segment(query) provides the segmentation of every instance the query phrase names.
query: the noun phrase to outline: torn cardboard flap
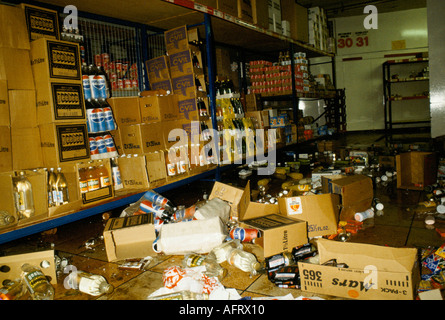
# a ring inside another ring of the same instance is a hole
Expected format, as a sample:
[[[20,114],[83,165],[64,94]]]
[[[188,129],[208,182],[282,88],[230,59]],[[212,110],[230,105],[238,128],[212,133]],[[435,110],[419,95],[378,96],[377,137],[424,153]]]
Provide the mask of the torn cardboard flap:
[[[334,234],[337,232],[338,217],[340,199],[339,195],[330,193],[324,194],[300,196],[297,192],[291,192],[288,197],[283,197],[278,199],[281,214],[306,221],[308,222],[308,236],[310,237],[322,236]]]
[[[321,264],[332,259],[337,259],[337,262],[346,263],[350,268],[359,269],[363,269],[369,265],[376,265],[380,271],[405,272],[411,271],[412,268],[417,258],[417,250],[413,248],[394,248],[367,244],[353,243],[347,243],[323,239],[319,239],[317,242],[320,259]]]
[[[245,212],[246,209],[250,201],[250,182],[248,182],[246,188],[243,190],[239,188],[235,187],[219,182],[215,182],[211,193],[209,197],[209,200],[216,198],[226,201],[230,204],[231,208],[231,217],[238,218],[240,212]]]

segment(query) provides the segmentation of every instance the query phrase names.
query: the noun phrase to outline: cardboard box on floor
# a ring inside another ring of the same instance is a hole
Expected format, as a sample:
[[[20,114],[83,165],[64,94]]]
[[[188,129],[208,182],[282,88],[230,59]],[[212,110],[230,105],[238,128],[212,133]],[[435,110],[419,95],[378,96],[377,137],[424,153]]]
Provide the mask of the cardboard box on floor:
[[[153,241],[156,239],[155,229],[153,223],[151,214],[143,214],[129,217],[122,217],[109,219],[106,225],[103,233],[105,246],[109,263],[110,262],[134,258],[142,258],[155,254],[152,248]]]
[[[267,257],[287,251],[291,251],[295,247],[302,245],[308,242],[307,233],[307,223],[304,221],[282,216],[279,211],[279,206],[275,204],[263,204],[250,201],[250,182],[248,182],[244,190],[222,183],[216,182],[209,197],[210,200],[217,197],[228,202],[231,206],[231,217],[239,220],[242,226],[254,228],[261,230],[262,236],[256,239],[255,243],[262,247],[264,252],[264,256]]]
[[[320,236],[325,236],[335,234],[337,233],[339,207],[340,201],[339,195],[330,193],[326,194],[309,195],[305,196],[299,196],[297,192],[291,192],[287,197],[283,197],[278,199],[281,214],[291,217],[300,219],[308,222],[308,237],[310,238]]]
[[[396,248],[365,244],[341,242],[323,239],[318,239],[317,244],[321,264],[298,263],[301,281],[301,290],[316,293],[362,300],[414,300],[416,295],[416,286],[419,280],[420,274],[417,258],[417,249],[411,248]],[[336,259],[338,263],[346,263],[349,268],[341,268],[321,265],[332,259]]]
[[[413,152],[404,153],[396,156],[397,180],[397,188],[417,190],[423,190],[425,186],[431,185],[437,182],[437,169],[436,154],[429,152],[419,152],[415,151]]]
[[[340,220],[347,220],[352,219],[355,213],[365,211],[371,207],[374,195],[373,188],[372,179],[364,175],[353,175],[349,176],[339,175],[334,175],[330,176],[322,176],[322,189],[323,193],[333,193],[341,196],[341,203]]]

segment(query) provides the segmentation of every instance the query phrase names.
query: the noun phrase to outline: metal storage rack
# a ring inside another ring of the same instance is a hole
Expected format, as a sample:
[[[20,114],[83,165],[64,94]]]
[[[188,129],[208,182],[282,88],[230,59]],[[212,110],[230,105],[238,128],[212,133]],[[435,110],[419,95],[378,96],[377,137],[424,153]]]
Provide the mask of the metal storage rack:
[[[401,85],[411,83],[417,83],[420,88],[420,83],[429,81],[429,76],[411,76],[403,78],[399,78],[392,74],[395,66],[428,65],[428,58],[411,58],[413,59],[390,60],[383,63],[383,79],[384,101],[385,138],[387,147],[388,146],[398,142],[419,142],[427,139],[412,135],[430,130],[431,118],[420,119],[422,118],[405,120],[401,119],[394,120],[393,113],[393,109],[408,101],[418,101],[419,108],[422,107],[429,107],[429,92],[423,92],[415,95],[411,86],[409,95],[402,95],[398,94]],[[406,129],[409,127],[411,138],[395,138],[394,135],[398,132],[402,132],[407,135]],[[399,86],[398,89],[392,89],[395,85]],[[425,102],[423,106],[421,102]]]
[[[210,7],[205,6],[189,0],[150,0],[146,1],[134,0],[125,1],[111,0],[99,0],[95,1],[83,0],[73,0],[69,3],[77,7],[79,19],[94,24],[101,25],[112,24],[119,28],[127,30],[127,38],[118,41],[131,41],[134,51],[133,55],[135,62],[143,70],[145,61],[153,57],[154,51],[148,48],[147,36],[180,26],[196,26],[200,28],[200,33],[205,35],[205,43],[208,73],[210,106],[213,124],[216,128],[215,106],[216,102],[216,94],[214,85],[215,73],[215,55],[214,50],[215,44],[221,44],[260,55],[266,55],[289,49],[307,52],[307,58],[333,55],[303,43],[244,22],[236,17]],[[136,201],[143,195],[143,192],[122,195],[98,205],[75,212],[44,219],[31,224],[4,230],[0,234],[0,243],[4,243],[66,224],[128,205]],[[153,190],[160,193],[180,187],[196,181],[212,177],[217,181],[222,173],[236,165],[225,165],[160,187]],[[8,0],[9,3],[16,4],[24,2],[55,10],[62,14],[65,3],[59,0],[28,1]],[[149,88],[147,74],[139,74],[139,90],[145,90]],[[294,108],[297,108],[297,96],[293,94]]]

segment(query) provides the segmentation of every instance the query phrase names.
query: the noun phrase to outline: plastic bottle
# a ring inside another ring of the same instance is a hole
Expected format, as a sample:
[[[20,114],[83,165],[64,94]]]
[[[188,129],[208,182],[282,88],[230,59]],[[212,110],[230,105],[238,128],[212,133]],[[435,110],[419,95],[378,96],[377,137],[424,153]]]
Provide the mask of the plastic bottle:
[[[111,163],[112,175],[114,190],[119,190],[123,188],[123,186],[120,173],[120,169],[117,162],[117,158],[111,158],[110,163]]]
[[[80,191],[82,194],[88,192],[89,190],[88,185],[87,168],[85,168],[81,167],[80,169],[79,167],[79,187]]]
[[[211,253],[216,257],[216,262],[221,263],[227,260],[228,253],[233,249],[236,248],[242,249],[243,247],[240,241],[241,240],[235,239],[237,240],[232,240],[225,242],[218,246],[212,249]]]
[[[7,211],[1,210],[0,211],[0,227],[9,225],[13,223],[14,223],[15,219],[14,216],[10,215]]]
[[[28,290],[33,300],[54,300],[54,289],[40,268],[31,265],[27,263],[21,266],[22,272],[22,278],[23,282]]]
[[[106,187],[111,185],[111,182],[109,173],[107,169],[103,163],[101,163],[97,168],[97,173],[99,177],[100,184],[100,188]]]
[[[97,173],[96,167],[94,167],[90,165],[86,170],[87,179],[88,187],[88,191],[90,192],[96,190],[98,190],[100,187],[100,181],[98,176]]]
[[[20,171],[19,176],[17,177],[13,177],[13,185],[16,208],[20,220],[21,219],[28,218],[34,215],[34,203],[32,190],[32,186],[31,184],[25,175],[24,171]]]
[[[234,248],[228,252],[227,257],[227,261],[232,265],[245,272],[249,272],[251,276],[256,275],[261,266],[254,255],[248,252],[241,250],[243,249]]]
[[[361,222],[369,218],[373,218],[374,216],[374,211],[371,209],[367,209],[367,210],[363,212],[359,212],[355,214],[355,220]]]
[[[227,270],[221,267],[216,260],[216,257],[212,254],[208,254],[207,256],[196,254],[191,253],[186,255],[183,260],[183,267],[192,267],[205,266],[206,270],[204,274],[210,277],[218,277],[221,281],[227,274]]]
[[[65,280],[68,284],[70,288],[77,289],[80,291],[89,295],[96,296],[113,292],[114,286],[108,283],[104,277],[100,275],[93,274],[78,270],[70,273]]]
[[[26,292],[26,288],[21,280],[22,279],[17,279],[12,281],[8,281],[2,285],[4,286],[0,288],[0,300],[17,300],[21,298],[24,294]]]
[[[148,190],[150,191],[145,192],[143,196],[143,198],[144,198],[151,202],[156,206],[173,209],[174,205],[166,198],[152,190]]]
[[[58,205],[67,204],[69,201],[69,197],[68,186],[66,178],[60,167],[57,170],[56,180],[56,184],[57,196],[56,205]]]
[[[201,294],[190,291],[181,291],[179,292],[171,293],[152,297],[148,297],[148,300],[208,300],[209,298],[208,294],[204,293]]]
[[[382,204],[378,198],[375,198],[374,201],[374,206],[377,211],[382,211],[384,208],[383,202]]]

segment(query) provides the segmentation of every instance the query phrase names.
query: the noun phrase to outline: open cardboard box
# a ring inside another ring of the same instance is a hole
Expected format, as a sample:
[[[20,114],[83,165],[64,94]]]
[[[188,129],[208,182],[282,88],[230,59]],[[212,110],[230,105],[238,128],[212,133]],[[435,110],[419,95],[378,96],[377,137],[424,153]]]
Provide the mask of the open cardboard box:
[[[310,238],[320,236],[325,236],[335,234],[337,233],[338,218],[340,198],[339,195],[330,193],[326,194],[322,194],[301,196],[295,191],[290,193],[287,197],[283,197],[278,199],[281,214],[291,217],[294,217],[308,222],[308,237]]]
[[[397,188],[417,190],[423,190],[425,186],[431,185],[435,183],[437,179],[437,163],[435,154],[430,152],[408,152],[396,156],[397,180]]]
[[[122,217],[109,219],[103,232],[106,251],[109,262],[135,258],[142,258],[155,254],[152,247],[153,242],[156,238],[155,229],[152,221],[153,217],[151,214],[144,214],[128,217]]]
[[[210,200],[217,197],[228,202],[231,206],[231,218],[237,219],[241,222],[241,226],[260,229],[262,236],[254,241],[263,248],[264,256],[267,257],[287,251],[291,251],[295,247],[302,245],[308,242],[307,233],[307,223],[304,221],[284,216],[280,214],[279,206],[275,204],[263,204],[250,201],[250,182],[248,182],[244,190],[222,183],[216,182],[209,197]]]
[[[363,212],[371,207],[374,194],[372,180],[371,178],[364,175],[353,175],[349,176],[335,175],[330,176],[322,176],[322,188],[324,193],[332,193],[340,195],[341,199],[341,203],[340,220],[347,220],[352,219],[357,212]]]
[[[149,183],[146,166],[146,161],[145,156],[141,156],[133,156],[121,157],[118,159],[118,163],[124,190],[149,190]]]
[[[28,224],[47,218],[48,214],[48,208],[47,203],[48,203],[46,191],[47,190],[46,179],[43,169],[36,172],[29,170],[20,170],[24,171],[27,178],[32,186],[34,209],[35,211],[33,216],[28,218],[19,219],[15,204],[13,185],[13,178],[15,174],[13,171],[0,174],[0,208],[15,218],[15,223],[12,225],[18,225],[20,226]],[[18,175],[20,171],[16,171]],[[10,225],[6,227],[12,226]]]
[[[321,264],[314,264],[298,262],[301,281],[301,290],[311,292],[348,298],[364,300],[415,300],[416,285],[419,281],[420,274],[417,259],[417,250],[413,248],[396,248],[366,244],[342,242],[323,239],[318,239],[317,244]],[[346,263],[349,268],[343,268],[321,265],[332,259],[336,259],[338,263]]]

